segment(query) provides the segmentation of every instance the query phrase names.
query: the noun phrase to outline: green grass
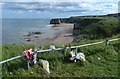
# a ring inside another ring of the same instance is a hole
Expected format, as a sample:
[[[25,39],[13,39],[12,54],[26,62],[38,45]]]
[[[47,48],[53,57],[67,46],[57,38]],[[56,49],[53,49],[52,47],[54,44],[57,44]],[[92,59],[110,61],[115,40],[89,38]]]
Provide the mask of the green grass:
[[[96,23],[93,23],[87,26],[83,31],[85,33],[90,36],[92,35],[91,39],[92,37],[94,39],[95,38],[99,38],[97,39],[102,38],[112,37],[112,35],[116,35],[116,34],[120,33],[120,26],[118,24],[118,19],[116,18],[107,18],[104,20],[102,20]]]
[[[83,52],[86,56],[86,60],[85,62],[81,62],[79,61],[76,63],[74,63],[68,60],[68,58],[69,54],[68,54],[70,50],[67,51],[67,55],[65,57],[62,50],[53,52],[50,52],[38,53],[38,58],[44,58],[48,60],[49,61],[51,74],[50,75],[42,69],[36,65],[32,65],[29,71],[28,69],[27,71],[26,66],[26,62],[23,58],[23,57],[3,64],[2,67],[2,71],[3,77],[118,77],[118,64],[120,63],[118,60],[118,53],[120,53],[119,48],[120,50],[120,41],[113,41],[115,42],[110,42],[108,46],[104,50],[104,44],[95,45],[84,47],[79,48],[78,51],[79,52]],[[2,60],[3,60],[20,55],[23,51],[22,44],[5,44],[7,45],[3,45],[2,50]],[[90,40],[82,42],[77,43],[73,43],[70,45],[81,45],[83,44],[95,42],[102,41],[103,39],[99,40]],[[23,45],[28,48],[32,48],[35,46],[33,45],[25,45],[27,44]],[[49,48],[48,44],[44,49],[48,49]],[[114,38],[120,37],[118,36],[120,35],[113,37]],[[100,59],[102,60],[98,60],[98,57],[102,58]],[[33,73],[30,72],[32,71]]]
[[[109,17],[91,17],[81,18],[77,17],[79,18],[76,17],[77,21],[76,22],[75,21],[76,25],[73,30],[73,34],[79,36],[79,35],[83,35],[83,38],[92,39],[99,39],[104,38],[102,39],[107,38],[108,38],[118,34],[120,34],[120,33],[119,18]],[[76,39],[78,39],[77,37]],[[81,39],[81,36],[80,37]]]

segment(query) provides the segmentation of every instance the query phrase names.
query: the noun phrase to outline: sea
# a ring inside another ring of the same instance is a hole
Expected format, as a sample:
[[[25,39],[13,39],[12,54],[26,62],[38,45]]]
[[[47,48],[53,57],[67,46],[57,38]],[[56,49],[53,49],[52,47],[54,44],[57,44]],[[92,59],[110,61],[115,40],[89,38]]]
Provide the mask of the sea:
[[[24,41],[23,36],[25,34],[31,32],[39,32],[45,29],[46,28],[48,28],[52,26],[51,24],[50,26],[50,19],[2,19],[2,44],[12,44],[21,42],[23,39]]]

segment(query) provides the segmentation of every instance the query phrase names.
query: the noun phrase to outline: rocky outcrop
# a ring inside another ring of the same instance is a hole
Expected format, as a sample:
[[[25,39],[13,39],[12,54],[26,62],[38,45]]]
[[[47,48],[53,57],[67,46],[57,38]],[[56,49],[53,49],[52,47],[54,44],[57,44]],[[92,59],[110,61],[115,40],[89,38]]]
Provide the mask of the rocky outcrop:
[[[60,24],[61,23],[60,19],[52,19],[51,21],[50,19],[50,24]]]
[[[120,29],[118,25],[118,23],[117,18],[112,18],[115,17],[120,17],[120,13],[117,13],[115,14],[102,15],[96,16],[81,16],[66,18],[59,18],[62,24],[63,23],[74,23],[73,33],[74,37],[75,35],[74,42],[77,41],[77,42],[79,41],[86,40],[88,38],[92,39],[107,38],[113,35],[120,33],[118,30]]]
[[[71,17],[69,18],[62,18],[60,19],[62,23],[76,23],[81,21],[79,20],[83,18],[81,17],[79,18],[75,17]]]
[[[112,17],[120,17],[120,13],[116,13],[114,14],[109,14],[105,16]]]
[[[79,21],[81,22],[76,22],[74,25],[73,31],[73,35],[77,35],[81,34],[83,29],[84,29],[89,25],[93,23],[95,23],[101,20],[102,19],[93,19],[89,18],[91,19],[88,18],[84,18]]]

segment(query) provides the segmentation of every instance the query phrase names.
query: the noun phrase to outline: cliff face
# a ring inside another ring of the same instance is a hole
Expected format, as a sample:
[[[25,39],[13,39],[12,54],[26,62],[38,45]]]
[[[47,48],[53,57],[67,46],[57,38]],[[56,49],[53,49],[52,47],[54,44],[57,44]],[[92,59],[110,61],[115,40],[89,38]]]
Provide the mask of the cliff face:
[[[82,33],[82,29],[83,30],[89,25],[93,23],[99,22],[101,19],[96,19],[88,18],[84,18],[79,21],[81,22],[76,22],[74,25],[73,31],[73,35],[78,35]]]
[[[66,18],[60,19],[62,23],[75,23],[80,22],[80,19],[82,18],[71,17],[70,18]]]
[[[50,24],[60,24],[61,23],[60,19],[52,19],[51,21],[50,19]]]
[[[118,17],[102,17],[104,16],[100,17],[102,16],[97,17],[95,16],[96,17],[86,16],[88,17],[84,16],[80,16],[78,17],[62,18],[60,18],[61,23],[74,23],[73,33],[74,37],[75,35],[74,42],[78,42],[86,39],[97,39],[104,38],[113,37],[111,36],[116,35],[120,33],[120,26],[118,24],[119,21],[117,20],[120,20],[120,18]]]
[[[56,18],[59,19],[61,23],[73,23],[80,22],[80,19],[84,18],[82,17],[72,17],[68,18]],[[56,19],[51,19],[50,21],[50,25],[51,24],[56,22]]]
[[[76,23],[73,30],[73,35],[74,35],[76,36],[74,40],[74,42],[78,42],[82,40],[83,39],[99,39],[103,38],[101,39],[111,37],[114,35],[120,34],[120,25],[119,27],[118,23],[120,19],[112,17],[98,17],[94,18],[92,17],[90,18],[85,18],[80,21],[80,23]]]

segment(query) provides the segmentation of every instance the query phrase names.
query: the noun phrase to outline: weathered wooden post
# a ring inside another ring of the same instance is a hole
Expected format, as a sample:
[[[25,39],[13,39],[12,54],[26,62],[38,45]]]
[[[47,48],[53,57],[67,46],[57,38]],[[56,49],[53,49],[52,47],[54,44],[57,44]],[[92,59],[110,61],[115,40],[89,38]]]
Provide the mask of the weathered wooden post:
[[[105,47],[109,44],[109,40],[107,39],[106,39],[104,47],[105,50],[107,48]]]
[[[34,48],[33,61],[35,65],[37,62],[37,52],[39,49],[39,41],[37,40],[39,40],[37,35],[33,37],[35,38],[34,41],[35,45],[34,43]]]
[[[28,59],[27,62],[27,68],[30,69],[30,59]]]
[[[66,54],[67,48],[66,50],[67,46],[68,45],[63,45],[64,55],[65,57],[66,55]]]
[[[69,48],[72,52],[71,46],[69,43]]]
[[[75,54],[75,55],[76,56],[77,56],[78,50],[77,46],[74,50]],[[75,62],[76,62],[76,58],[75,56],[75,58],[74,61]]]
[[[33,57],[33,61],[35,65],[37,62],[36,58],[37,60],[37,51],[35,51]]]
[[[75,53],[77,56],[78,50],[78,48],[75,49]]]

